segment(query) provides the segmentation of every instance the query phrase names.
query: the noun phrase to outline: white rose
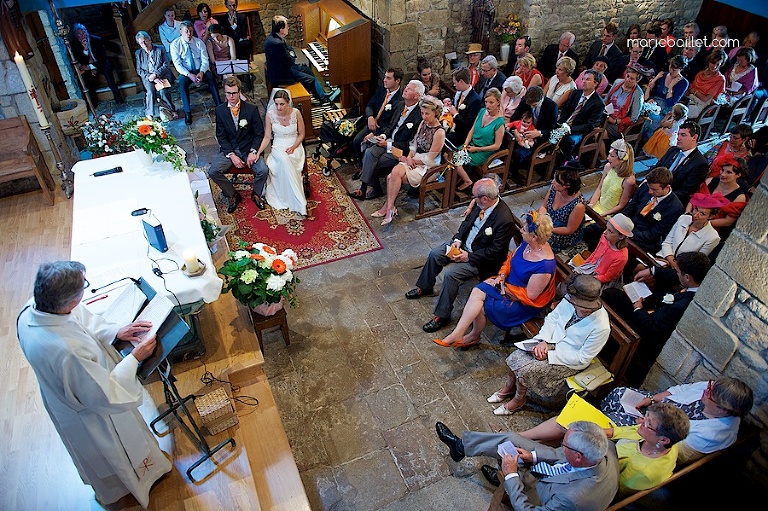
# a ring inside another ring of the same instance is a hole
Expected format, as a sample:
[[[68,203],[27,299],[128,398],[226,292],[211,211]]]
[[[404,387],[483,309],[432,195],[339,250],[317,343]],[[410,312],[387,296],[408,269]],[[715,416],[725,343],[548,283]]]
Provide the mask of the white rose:
[[[246,127],[248,123],[246,119],[241,119],[239,122],[239,126],[240,128],[244,128]]]
[[[661,214],[658,212],[656,212],[653,216],[654,220],[659,221],[661,221]]]
[[[409,129],[412,129],[413,127],[413,123],[409,122],[410,123],[406,123],[406,127]]]
[[[392,106],[392,105],[388,103],[385,107],[384,110],[387,111],[391,110]]]
[[[491,236],[493,233],[493,231],[491,227],[487,227],[484,232],[486,236]]]
[[[458,108],[459,111],[463,110],[467,107],[466,106],[465,104],[461,104]]]
[[[673,304],[674,302],[674,296],[671,294],[665,294],[662,300],[663,303],[668,304]]]

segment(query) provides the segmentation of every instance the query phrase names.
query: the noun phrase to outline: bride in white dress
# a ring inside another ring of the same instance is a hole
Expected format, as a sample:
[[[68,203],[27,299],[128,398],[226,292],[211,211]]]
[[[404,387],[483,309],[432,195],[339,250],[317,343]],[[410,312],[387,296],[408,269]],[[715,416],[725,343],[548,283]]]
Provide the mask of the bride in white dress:
[[[290,94],[286,89],[275,88],[272,92],[265,118],[265,133],[262,143],[257,152],[257,159],[261,156],[267,146],[272,142],[272,148],[266,162],[269,169],[269,175],[266,187],[266,202],[276,210],[288,209],[303,216],[307,215],[307,204],[303,187],[302,176],[305,160],[305,151],[302,143],[305,136],[304,122],[300,111],[293,108]]]

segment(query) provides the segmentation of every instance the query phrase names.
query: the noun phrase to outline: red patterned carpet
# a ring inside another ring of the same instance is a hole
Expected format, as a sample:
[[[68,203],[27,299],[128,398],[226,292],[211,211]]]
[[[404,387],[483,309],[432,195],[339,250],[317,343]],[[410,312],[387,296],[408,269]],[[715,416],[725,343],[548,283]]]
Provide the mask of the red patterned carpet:
[[[214,194],[219,217],[223,224],[233,224],[233,229],[226,235],[231,249],[236,249],[239,241],[267,243],[275,247],[279,252],[290,247],[299,255],[298,268],[305,268],[381,249],[381,243],[360,211],[355,201],[346,195],[346,191],[334,172],[330,177],[323,176],[321,168],[310,159],[308,163],[311,195],[307,205],[307,218],[303,219],[287,210],[277,211],[268,206],[263,210],[259,210],[250,198],[252,178],[248,175],[237,175],[235,185],[244,199],[233,214],[227,214],[226,207],[218,193]]]

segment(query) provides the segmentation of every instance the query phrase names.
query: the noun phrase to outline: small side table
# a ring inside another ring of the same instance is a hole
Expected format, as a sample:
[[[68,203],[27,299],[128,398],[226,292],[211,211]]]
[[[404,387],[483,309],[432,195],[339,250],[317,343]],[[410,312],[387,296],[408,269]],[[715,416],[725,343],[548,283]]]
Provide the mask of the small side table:
[[[286,347],[290,345],[290,338],[287,320],[287,315],[284,308],[271,316],[264,316],[249,309],[249,313],[253,327],[257,336],[261,352],[263,353],[263,336],[262,332],[267,329],[280,326]]]

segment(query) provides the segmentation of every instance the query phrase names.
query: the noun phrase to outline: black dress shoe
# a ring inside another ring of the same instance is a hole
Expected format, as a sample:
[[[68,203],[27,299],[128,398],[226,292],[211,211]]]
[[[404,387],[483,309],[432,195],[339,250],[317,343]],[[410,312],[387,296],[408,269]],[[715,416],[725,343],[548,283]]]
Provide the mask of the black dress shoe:
[[[427,289],[423,290],[420,288],[416,287],[407,292],[404,296],[408,299],[417,299],[423,296],[430,295],[433,293],[433,289]]]
[[[263,200],[258,194],[252,192],[251,197],[252,199],[258,208],[263,210],[265,208],[265,204]]]
[[[435,428],[440,441],[447,445],[449,448],[449,452],[452,459],[457,462],[460,462],[465,456],[463,444],[461,439],[455,436],[447,426],[441,422],[436,422]]]
[[[192,117],[190,112],[185,112],[185,124],[187,125],[191,125],[192,123]]]
[[[362,201],[366,200],[366,197],[364,193],[359,189],[348,192],[347,191],[347,195],[358,201]]]
[[[500,486],[500,482],[498,476],[498,469],[488,465],[484,465],[481,467],[481,471],[486,480],[491,484],[496,487]]]
[[[437,331],[450,324],[451,320],[450,318],[444,318],[436,316],[428,322],[422,327],[425,332],[431,333]]]
[[[227,210],[228,213],[234,213],[238,205],[241,201],[242,200],[240,194],[236,193],[234,196],[229,199],[229,204]]]

